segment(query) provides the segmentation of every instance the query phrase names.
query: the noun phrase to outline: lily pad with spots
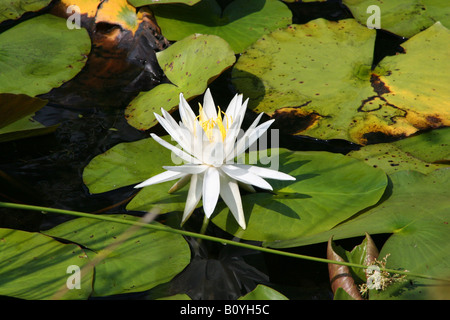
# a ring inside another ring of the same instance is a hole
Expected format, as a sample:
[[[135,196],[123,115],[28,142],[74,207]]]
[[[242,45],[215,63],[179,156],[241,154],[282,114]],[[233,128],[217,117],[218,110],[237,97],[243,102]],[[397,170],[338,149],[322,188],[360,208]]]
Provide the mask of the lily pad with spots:
[[[380,168],[388,174],[403,170],[412,170],[421,172],[426,174],[437,169],[449,167],[450,161],[450,147],[449,142],[450,128],[441,128],[393,142],[389,143],[383,143],[365,146],[356,151],[352,151],[347,155],[364,161],[368,164]]]
[[[183,5],[163,5],[151,7],[154,13],[158,24],[161,28],[163,35],[170,40],[180,40],[191,34],[198,33],[216,35],[226,40],[230,45],[235,53],[241,53],[251,44],[263,35],[278,28],[284,27],[292,22],[292,14],[288,7],[280,1],[276,0],[247,0],[243,1],[239,0],[232,1],[222,10],[216,0],[203,0],[195,5],[190,7]]]
[[[247,228],[243,231],[237,224],[228,208],[221,206],[216,210],[216,215],[212,217],[212,222],[224,230],[242,239],[261,241],[265,243],[270,243],[319,234],[332,228],[362,210],[376,203],[382,195],[387,185],[386,175],[380,169],[375,169],[358,160],[338,154],[326,152],[294,152],[281,148],[277,156],[273,149],[269,157],[260,162],[275,164],[275,159],[280,162],[278,171],[286,173],[296,178],[296,181],[270,181],[273,188],[273,192],[259,192],[243,195],[242,199]]]
[[[53,88],[58,87],[75,76],[85,65],[91,46],[90,38],[85,29],[68,29],[65,19],[46,14],[27,20],[0,34],[1,51],[0,56],[0,93],[7,93],[23,94],[34,96],[49,92]]]
[[[87,218],[78,218],[57,226],[45,232],[46,234],[80,244],[87,248],[86,251],[93,261],[101,255],[105,254],[95,266],[95,277],[92,296],[103,296],[148,290],[159,284],[167,282],[184,269],[190,260],[190,248],[182,236],[163,231],[153,231],[142,228],[130,231],[130,225]],[[136,217],[125,215],[113,216],[124,220],[139,221]]]
[[[24,13],[29,12],[36,12],[44,8],[50,4],[51,0],[9,0],[7,1],[2,1],[0,4],[0,23],[7,20],[15,20],[21,17]]]
[[[438,22],[438,21],[448,28],[450,28],[450,7],[447,0],[392,0],[388,1],[378,0],[343,0],[343,2],[350,10],[353,15],[361,24],[366,25],[368,18],[376,11],[367,10],[371,6],[376,6],[379,8],[380,18],[380,28],[386,30],[403,37],[409,38]]]
[[[227,43],[219,37],[211,35],[205,35],[195,34],[175,43],[168,48],[162,51],[157,53],[158,62],[170,82],[161,84],[149,91],[141,92],[127,107],[125,111],[125,116],[129,124],[138,129],[143,130],[149,129],[157,123],[154,112],[160,112],[161,108],[172,112],[178,106],[179,100],[179,94],[183,93],[185,99],[189,100],[203,93],[206,89],[209,83],[235,62],[235,55]]]
[[[40,233],[0,228],[0,295],[29,300],[41,300],[50,299],[62,292],[66,293],[59,298],[66,299],[85,299],[90,295],[92,288],[93,274],[92,270],[81,270],[89,261],[84,250],[80,246],[73,244],[65,244]],[[70,266],[80,267],[79,289],[67,290],[67,282],[72,273],[67,271]]]
[[[238,91],[250,97],[249,107],[258,112],[265,112],[276,120],[275,124],[285,133],[305,135],[321,139],[345,139],[362,145],[408,136],[420,130],[442,127],[450,125],[450,94],[445,85],[450,81],[450,75],[445,71],[450,68],[448,54],[450,47],[450,31],[438,23],[402,44],[406,53],[385,57],[373,71],[371,69],[376,31],[360,25],[353,18],[336,22],[318,19],[303,25],[294,25],[262,37],[243,54],[233,68],[233,82]]]

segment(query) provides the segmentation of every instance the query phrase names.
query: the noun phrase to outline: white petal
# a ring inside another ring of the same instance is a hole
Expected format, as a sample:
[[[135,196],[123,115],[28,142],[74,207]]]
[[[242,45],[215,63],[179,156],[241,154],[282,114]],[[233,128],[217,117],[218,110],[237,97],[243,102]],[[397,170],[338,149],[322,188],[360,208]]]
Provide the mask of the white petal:
[[[248,146],[246,148],[245,142],[248,141],[248,137],[249,137],[251,133],[257,125],[259,121],[263,115],[263,113],[260,113],[241,138],[236,142],[233,141],[233,145],[232,143],[233,148],[231,148],[231,143],[228,141],[226,141],[226,156],[225,161],[227,162],[233,159],[237,156],[238,156],[237,152],[239,149],[239,151],[243,149],[243,151],[239,153],[239,154],[246,150]],[[241,131],[240,127],[240,123],[234,123],[233,122],[233,126],[236,124],[236,128],[233,128],[234,132],[230,132],[230,134],[232,133],[237,137]],[[243,117],[245,115],[242,115],[242,119]],[[230,131],[232,131],[231,128]]]
[[[217,117],[217,113],[213,98],[209,89],[208,87],[204,95],[203,110],[205,114],[208,119],[216,119]]]
[[[241,198],[238,185],[236,181],[227,177],[221,177],[220,184],[220,195],[223,200],[230,210],[242,229],[246,229],[246,226],[244,214]]]
[[[221,166],[224,162],[224,151],[223,144],[221,141],[217,141],[219,142],[205,143],[203,146],[203,154],[202,158],[203,162],[209,165],[217,167],[217,166]]]
[[[230,127],[230,125],[236,121],[237,121],[239,114],[240,109],[241,111],[242,103],[242,98],[243,98],[242,94],[236,94],[231,101],[228,106],[225,113],[226,115],[224,122],[225,127]],[[232,121],[231,122],[230,124],[228,121]]]
[[[257,127],[253,129],[249,129],[242,138],[237,141],[235,150],[229,155],[228,155],[226,159],[227,161],[235,157],[240,155],[242,153],[248,148],[256,141],[258,140],[260,136],[266,132],[269,127],[275,120],[273,119],[268,121],[267,121]]]
[[[219,171],[213,167],[209,167],[206,171],[204,175],[203,188],[202,192],[203,194],[203,208],[206,215],[209,219],[214,210],[217,203],[220,191],[220,178]]]
[[[247,106],[249,99],[247,98],[242,105],[238,106],[238,110],[236,112],[235,117],[236,119],[239,118],[239,127],[241,127],[247,108]]]
[[[205,171],[208,167],[207,165],[187,164],[179,166],[163,166],[164,169],[176,172],[178,172],[186,174],[199,174]]]
[[[182,93],[181,92],[179,98],[180,96],[179,110],[181,119],[185,125],[185,126],[191,130],[193,130],[194,126],[194,122],[196,118],[195,114],[185,99]]]
[[[263,178],[266,178],[280,180],[296,180],[296,178],[282,172],[262,167],[248,165],[242,164],[235,164],[235,166],[246,170]]]
[[[201,198],[202,194],[203,183],[203,179],[201,175],[192,175],[188,193],[185,207],[182,219],[182,224],[187,220],[195,209]]]
[[[174,140],[185,150],[190,153],[190,145],[187,140],[189,133],[180,128],[176,123],[175,124],[170,122],[158,115],[158,114],[154,113],[155,116],[158,121],[166,131],[171,137]],[[171,117],[166,111],[165,113]],[[173,118],[172,118],[173,122],[175,122]]]
[[[197,159],[196,159],[187,153],[167,142],[156,135],[152,133],[151,134],[152,138],[163,146],[170,150],[176,155],[186,162],[191,163],[198,164],[202,163]]]
[[[148,179],[141,183],[135,186],[134,188],[140,188],[151,185],[169,181],[177,179],[187,175],[184,173],[169,171],[165,171]]]
[[[263,189],[272,190],[272,188],[270,184],[262,178],[252,173],[245,169],[238,167],[234,165],[224,165],[220,168],[224,173],[236,180],[259,187]]]

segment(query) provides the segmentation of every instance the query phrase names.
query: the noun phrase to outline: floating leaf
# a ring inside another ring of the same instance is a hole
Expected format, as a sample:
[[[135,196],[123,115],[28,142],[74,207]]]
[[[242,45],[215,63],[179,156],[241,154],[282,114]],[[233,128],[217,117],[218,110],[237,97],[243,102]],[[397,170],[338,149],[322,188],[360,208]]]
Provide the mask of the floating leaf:
[[[391,181],[390,186],[386,190],[386,194],[378,205],[328,231],[308,237],[301,237],[287,241],[272,242],[266,245],[274,247],[292,247],[327,241],[331,235],[335,239],[349,238],[366,234],[395,233],[413,224],[418,226],[422,223],[430,224],[432,231],[433,225],[438,228],[448,214],[440,215],[446,209],[450,208],[450,194],[449,181],[450,169],[438,169],[426,175],[415,171],[400,171],[389,175]],[[421,232],[419,227],[414,232]]]
[[[288,7],[278,0],[257,0],[233,1],[228,4],[223,11],[216,0],[203,0],[199,3],[191,7],[180,5],[164,5],[152,7],[154,13],[158,23],[165,37],[170,40],[180,40],[191,34],[198,33],[216,35],[226,40],[230,45],[235,53],[241,53],[251,44],[263,35],[278,28],[287,26],[292,21],[292,14]]]
[[[21,17],[24,13],[29,12],[35,12],[40,10],[44,8],[50,4],[51,0],[10,0],[6,1],[2,1],[0,4],[0,23],[9,19],[15,20]]]
[[[375,12],[371,11],[367,12],[369,7],[374,5],[379,8],[380,16],[380,27],[403,37],[411,37],[434,24],[436,21],[440,21],[448,28],[450,28],[450,8],[447,0],[392,0],[388,1],[378,0],[343,0],[343,3],[349,8],[353,15],[361,24],[366,25],[368,19]]]
[[[437,169],[448,167],[448,163],[450,159],[450,150],[449,141],[450,128],[442,128],[390,143],[383,143],[365,146],[356,151],[352,151],[347,155],[364,161],[368,164],[380,168],[388,174],[402,170],[415,170],[426,174]]]
[[[10,29],[0,34],[0,42],[2,46],[0,57],[0,92],[9,93],[25,94],[32,96],[45,93],[69,80],[81,70],[85,63],[90,50],[91,42],[85,29],[67,29],[66,20],[50,15],[42,15],[21,23]]]
[[[238,300],[288,300],[284,295],[273,289],[264,285],[258,284],[254,290],[239,298]],[[261,313],[265,312],[269,312],[269,310],[261,310]]]
[[[147,229],[140,229],[129,234],[127,239],[116,248],[95,267],[95,278],[93,292],[93,296],[103,296],[148,290],[159,284],[167,282],[184,269],[190,260],[190,248],[182,236],[162,231],[151,231]],[[115,242],[117,238],[129,229],[130,225],[87,218],[78,218],[62,224],[44,233],[81,244],[93,252],[101,253],[109,245]],[[137,221],[136,217],[121,214],[120,219]]]
[[[217,36],[196,34],[179,41],[157,54],[158,62],[167,77],[171,83],[164,83],[147,92],[143,92],[136,97],[127,107],[125,111],[125,115],[129,124],[138,129],[145,130],[151,127],[157,123],[153,113],[158,112],[163,108],[168,111],[178,106],[180,93],[184,94],[185,99],[189,100],[203,93],[206,89],[209,83],[226,69],[230,67],[235,61],[234,53],[225,41]]]
[[[91,293],[93,274],[92,270],[83,272],[82,268],[89,260],[83,250],[75,244],[64,244],[42,234],[9,229],[0,229],[0,295],[32,300],[50,299],[61,290],[66,289],[67,280],[72,274],[68,270],[68,266],[76,266],[80,268],[80,289],[68,290],[62,299],[86,299]]]
[[[265,112],[276,120],[275,124],[285,133],[307,135],[322,139],[345,139],[361,144],[378,142],[387,136],[389,139],[408,136],[420,130],[450,125],[450,94],[445,85],[450,81],[450,75],[442,70],[450,69],[448,54],[450,39],[450,31],[438,23],[402,44],[406,53],[384,58],[376,69],[371,71],[376,31],[362,26],[352,19],[335,22],[318,19],[303,25],[292,25],[285,29],[276,31],[263,37],[250,47],[239,59],[233,69],[233,82],[237,90],[250,98],[249,107],[258,112]]]
[[[47,101],[37,98],[30,97],[26,95],[20,94],[16,95],[7,93],[2,93],[4,94],[0,94],[0,114],[2,115],[0,119],[0,129],[26,116],[34,113],[46,105]]]
[[[47,101],[21,94],[16,95],[7,93],[2,93],[0,96],[0,113],[2,116],[0,119],[0,142],[4,142],[48,133],[53,131],[59,126],[46,127],[33,119],[34,113],[46,105]]]
[[[97,156],[85,167],[83,174],[83,180],[91,193],[100,193],[139,183],[155,175],[165,171],[162,167],[165,165],[173,165],[171,152],[150,138],[132,142],[118,144],[104,153]],[[174,182],[167,182],[143,188],[138,193],[127,206],[127,210],[148,211],[155,207],[160,209],[162,214],[173,211],[183,211],[185,205],[187,194],[186,188],[172,194],[167,193]],[[171,143],[170,138],[166,136],[162,138]]]
[[[292,152],[281,148],[278,155],[272,153],[267,159],[261,160],[261,163],[279,164],[278,170],[297,178],[292,182],[270,181],[273,188],[273,192],[259,192],[242,196],[243,205],[247,227],[245,231],[238,226],[228,208],[218,205],[218,214],[212,217],[212,221],[221,228],[239,238],[267,242],[275,242],[321,233],[332,228],[361,210],[376,203],[380,198],[387,184],[386,176],[381,170],[372,168],[360,161],[338,154],[323,152]]]

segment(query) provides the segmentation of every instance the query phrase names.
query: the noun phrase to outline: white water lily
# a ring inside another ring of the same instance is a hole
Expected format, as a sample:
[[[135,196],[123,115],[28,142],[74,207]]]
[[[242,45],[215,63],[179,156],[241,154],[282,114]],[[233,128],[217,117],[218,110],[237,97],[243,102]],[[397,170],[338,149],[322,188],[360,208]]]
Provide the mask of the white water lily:
[[[203,199],[203,209],[207,218],[211,217],[220,196],[228,207],[239,224],[244,230],[246,226],[239,186],[240,185],[252,191],[254,186],[272,191],[271,185],[264,178],[283,180],[296,180],[292,176],[271,169],[243,164],[235,163],[234,159],[240,155],[260,137],[267,130],[274,120],[268,121],[258,125],[263,113],[258,116],[242,137],[238,137],[249,99],[242,103],[243,96],[238,94],[234,96],[225,112],[216,109],[210,90],[205,91],[203,107],[199,105],[199,115],[196,116],[181,93],[180,96],[179,110],[181,119],[178,124],[169,113],[162,108],[162,117],[155,113],[156,118],[171,137],[177,142],[181,149],[167,142],[156,135],[151,133],[153,139],[170,150],[186,163],[178,166],[164,166],[165,171],[135,186],[139,188],[172,180],[179,179],[170,191],[180,188],[190,181],[189,190],[182,220],[182,224],[189,218],[201,199]]]

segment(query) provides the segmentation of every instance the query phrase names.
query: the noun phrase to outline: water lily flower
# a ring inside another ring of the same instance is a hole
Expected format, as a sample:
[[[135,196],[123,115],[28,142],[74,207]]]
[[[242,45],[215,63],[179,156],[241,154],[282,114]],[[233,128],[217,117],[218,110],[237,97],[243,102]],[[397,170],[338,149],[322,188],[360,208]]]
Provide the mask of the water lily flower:
[[[243,153],[267,130],[274,120],[270,120],[258,125],[263,113],[258,116],[243,135],[239,136],[248,101],[242,102],[243,98],[242,94],[235,95],[229,104],[225,112],[216,109],[210,90],[206,89],[204,96],[203,106],[199,104],[199,116],[195,115],[181,92],[179,107],[181,120],[178,124],[169,113],[162,108],[162,116],[155,113],[157,120],[172,138],[180,147],[175,146],[152,133],[152,138],[184,161],[184,165],[170,166],[164,166],[165,171],[135,186],[139,188],[159,183],[179,179],[170,191],[175,190],[190,182],[189,190],[182,220],[182,224],[189,218],[201,199],[203,203],[203,209],[207,218],[211,217],[220,196],[228,207],[241,227],[246,228],[243,208],[239,189],[239,185],[253,191],[253,186],[272,191],[271,185],[264,178],[283,180],[295,180],[293,176],[271,169],[245,164],[235,163],[234,159]]]

